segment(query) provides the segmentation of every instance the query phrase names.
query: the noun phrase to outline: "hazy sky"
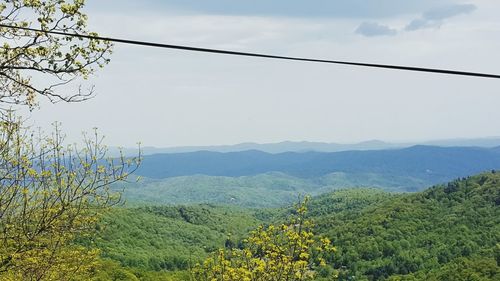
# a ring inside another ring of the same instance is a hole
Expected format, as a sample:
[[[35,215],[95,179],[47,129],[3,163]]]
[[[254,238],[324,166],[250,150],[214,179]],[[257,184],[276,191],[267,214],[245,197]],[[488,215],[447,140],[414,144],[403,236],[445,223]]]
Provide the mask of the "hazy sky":
[[[372,139],[392,141],[421,140],[464,137],[500,136],[500,80],[483,79],[309,63],[275,61],[120,45],[116,45],[111,64],[90,80],[96,86],[97,96],[86,103],[45,105],[31,114],[33,122],[43,127],[55,120],[61,121],[71,140],[76,139],[81,131],[96,127],[107,136],[107,144],[115,146],[132,146],[138,141],[150,146],[169,146],[227,144],[243,142],[274,142],[288,140],[339,142],[354,142]],[[481,72],[500,73],[500,1],[392,0],[370,1],[296,0],[142,0],[88,0],[86,10],[90,18],[90,27],[104,36],[243,51],[320,58],[455,69]]]

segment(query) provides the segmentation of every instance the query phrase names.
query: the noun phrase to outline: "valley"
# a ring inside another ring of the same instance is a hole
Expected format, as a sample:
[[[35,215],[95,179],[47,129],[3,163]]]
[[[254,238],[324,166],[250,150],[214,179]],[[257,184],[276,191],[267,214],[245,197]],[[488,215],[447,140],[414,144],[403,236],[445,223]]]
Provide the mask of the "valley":
[[[372,188],[340,189],[314,197],[309,207],[308,216],[315,222],[315,233],[329,238],[338,250],[328,258],[331,266],[327,271],[337,272],[340,280],[462,280],[496,280],[500,275],[500,173],[490,172],[455,180],[414,193],[395,193]],[[133,274],[156,274],[167,280],[189,280],[187,271],[192,264],[201,260],[214,250],[241,243],[247,232],[261,224],[267,224],[283,220],[294,209],[285,206],[278,208],[247,208],[228,206],[190,204],[186,205],[155,207],[133,207],[115,210],[107,216],[101,237],[95,244],[103,251],[103,257],[122,264],[115,270],[124,270]]]

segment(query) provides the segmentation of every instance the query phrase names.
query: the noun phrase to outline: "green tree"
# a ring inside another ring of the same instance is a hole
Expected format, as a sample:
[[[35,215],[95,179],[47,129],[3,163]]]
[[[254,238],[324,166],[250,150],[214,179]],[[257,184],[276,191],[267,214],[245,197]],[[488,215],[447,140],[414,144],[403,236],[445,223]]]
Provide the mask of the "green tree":
[[[110,184],[123,180],[139,165],[139,158],[129,159],[122,157],[115,159],[105,159],[106,149],[102,144],[102,139],[96,133],[83,139],[84,147],[80,149],[74,145],[64,145],[64,138],[57,125],[52,135],[36,134],[27,128],[23,128],[21,122],[11,120],[0,123],[0,280],[59,280],[87,273],[95,264],[99,251],[72,244],[75,238],[93,235],[100,215],[110,207],[120,202],[120,193],[111,191]]]
[[[5,0],[0,2],[0,24],[9,27],[0,27],[0,36],[2,43],[0,50],[0,103],[3,107],[13,105],[26,106],[32,110],[38,103],[38,97],[46,97],[52,102],[64,101],[69,102],[75,102],[87,99],[93,95],[93,88],[83,89],[81,85],[78,90],[74,90],[69,93],[65,85],[80,78],[86,79],[98,68],[108,63],[112,45],[106,41],[91,39],[82,39],[69,36],[52,35],[44,32],[36,32],[12,28],[10,27],[29,27],[49,31],[53,31],[91,35],[98,35],[87,30],[87,15],[82,12],[85,2],[84,0]],[[37,79],[33,80],[33,74]]]
[[[326,262],[322,254],[335,250],[327,238],[316,238],[312,232],[313,223],[309,220],[305,219],[307,199],[299,205],[295,216],[291,217],[288,222],[280,225],[270,225],[266,227],[262,226],[252,232],[245,241],[243,249],[221,249],[207,259],[201,264],[197,264],[193,270],[193,280],[228,281],[292,281],[313,280],[317,274],[316,270],[326,267]],[[334,278],[333,274],[329,277]]]
[[[93,35],[97,35],[87,29],[87,15],[82,12],[85,0],[6,0],[0,2],[0,37],[2,41],[0,48],[0,111],[2,117],[0,129],[0,280],[48,280],[89,279],[85,277],[97,265],[98,251],[74,244],[74,239],[93,235],[101,214],[120,201],[120,193],[110,190],[110,184],[123,180],[138,166],[140,158],[126,159],[122,156],[114,160],[106,160],[106,149],[97,133],[90,136],[84,135],[83,148],[64,144],[64,136],[57,124],[53,133],[49,135],[32,131],[11,112],[11,108],[27,107],[31,110],[38,106],[40,98],[45,97],[51,102],[76,102],[85,100],[93,96],[93,86],[82,90],[82,83],[97,69],[108,63],[112,45],[108,42],[94,39],[83,39],[66,36],[52,35],[44,31],[52,31]],[[76,90],[69,90],[71,81],[81,85]],[[32,31],[18,28],[35,28],[43,31]]]

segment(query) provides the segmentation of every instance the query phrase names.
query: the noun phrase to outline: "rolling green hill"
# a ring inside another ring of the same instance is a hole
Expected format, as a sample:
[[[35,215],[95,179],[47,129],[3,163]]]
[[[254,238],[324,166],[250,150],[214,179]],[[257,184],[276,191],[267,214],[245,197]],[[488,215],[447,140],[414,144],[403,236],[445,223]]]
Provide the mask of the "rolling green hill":
[[[126,186],[124,192],[124,196],[128,204],[152,204],[156,205],[169,204],[197,204],[204,203],[250,207],[274,207],[288,204],[297,199],[298,194],[313,193],[315,189],[320,188],[320,185],[304,179],[297,178],[280,173],[269,173],[260,175],[244,177],[221,177],[198,175],[157,180],[153,179],[145,179],[144,181]]]
[[[231,205],[254,208],[286,206],[296,201],[300,194],[318,195],[342,188],[349,187],[353,188],[362,187],[376,187],[388,191],[408,191],[408,186],[412,186],[424,184],[422,180],[409,177],[387,176],[371,173],[363,173],[351,174],[339,172],[312,179],[306,179],[292,176],[282,173],[275,172],[252,176],[230,177],[198,175],[160,179],[144,179],[137,183],[129,184],[125,187],[124,196],[128,204],[134,205],[141,204],[157,205],[168,204],[198,204],[203,203],[225,205]]]
[[[394,280],[451,280],[500,280],[500,173],[488,173],[451,182],[445,185],[435,186],[421,193],[387,196],[370,193],[366,195],[361,192],[334,193],[317,198],[311,208],[311,215],[317,223],[317,232],[330,237],[339,250],[332,259],[337,269],[343,269],[343,277],[355,276],[357,280],[383,280],[387,278]]]
[[[219,207],[207,205],[197,205],[199,206],[153,207],[144,207],[125,209],[115,209],[102,221],[100,234],[95,243],[103,252],[103,256],[119,262],[126,267],[132,267],[150,270],[183,270],[189,267],[190,262],[198,261],[209,253],[223,246],[230,236],[235,242],[262,222],[258,217],[259,212],[228,207]]]
[[[500,173],[491,172],[453,181],[447,184],[435,186],[418,193],[389,193],[376,189],[349,189],[339,190],[318,196],[313,199],[309,208],[309,215],[316,225],[315,232],[332,240],[338,251],[329,257],[332,269],[339,272],[340,280],[500,280]],[[234,207],[217,207],[210,205],[195,205],[180,207],[144,207],[115,210],[105,221],[105,228],[96,244],[103,250],[104,256],[120,262],[127,267],[140,268],[144,271],[179,270],[186,269],[194,259],[204,257],[207,253],[228,243],[236,246],[249,230],[260,224],[282,220],[292,209],[242,209]],[[187,280],[185,276],[166,280]]]
[[[295,202],[298,195],[309,194],[315,196],[342,188],[374,187],[393,192],[413,192],[457,178],[488,170],[500,168],[500,154],[498,148],[452,147],[416,146],[403,149],[364,151],[347,151],[332,153],[313,152],[272,154],[259,151],[247,151],[224,153],[204,151],[185,153],[147,155],[137,173],[146,177],[142,182],[115,187],[120,188],[125,187],[124,197],[130,205],[195,204],[203,203],[257,208],[282,206]]]

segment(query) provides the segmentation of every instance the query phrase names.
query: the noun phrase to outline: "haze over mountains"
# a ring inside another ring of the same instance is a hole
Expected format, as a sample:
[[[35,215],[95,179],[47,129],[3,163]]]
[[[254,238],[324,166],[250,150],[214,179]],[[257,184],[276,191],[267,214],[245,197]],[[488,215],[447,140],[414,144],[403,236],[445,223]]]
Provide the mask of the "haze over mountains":
[[[386,150],[352,151],[332,152],[289,152],[274,154],[253,150],[227,153],[204,151],[185,153],[159,154],[147,155],[137,173],[143,176],[156,179],[199,174],[213,176],[227,176],[231,177],[248,176],[271,172],[280,172],[301,178],[311,178],[323,176],[335,172],[358,173],[371,173],[410,176],[435,181],[447,181],[451,179],[478,173],[485,170],[500,168],[500,155],[497,148],[455,147],[415,146],[409,148]]]
[[[188,204],[205,203],[226,204],[250,207],[275,207],[293,202],[299,194],[317,195],[337,189],[367,187],[379,188],[387,191],[406,192],[420,191],[432,185],[447,182],[454,179],[468,176],[482,172],[500,169],[500,147],[489,148],[473,147],[443,147],[419,145],[400,149],[367,150],[332,152],[295,152],[271,153],[255,150],[232,152],[199,151],[195,152],[154,154],[144,156],[143,163],[135,173],[146,178],[139,183],[130,185],[125,190],[125,198],[130,202],[160,204]]]
[[[419,145],[424,145],[450,147],[479,147],[490,148],[500,146],[500,137],[485,137],[487,138],[462,139],[458,138],[454,139],[434,140],[421,142],[409,142],[395,143],[378,140],[372,140],[356,143],[347,144],[339,143],[314,142],[304,141],[299,142],[291,141],[286,141],[274,143],[265,143],[263,144],[250,142],[231,145],[199,146],[190,146],[168,147],[163,148],[148,146],[142,148],[143,155],[148,155],[162,153],[180,153],[202,151],[225,152],[234,152],[250,150],[257,150],[270,153],[297,152],[308,152],[312,151],[321,152],[334,152],[354,150],[376,150],[404,148]],[[139,151],[135,148],[124,148],[123,151],[128,155],[133,155]],[[112,147],[109,152],[115,156],[118,152],[118,148]]]

